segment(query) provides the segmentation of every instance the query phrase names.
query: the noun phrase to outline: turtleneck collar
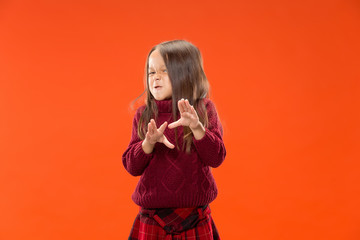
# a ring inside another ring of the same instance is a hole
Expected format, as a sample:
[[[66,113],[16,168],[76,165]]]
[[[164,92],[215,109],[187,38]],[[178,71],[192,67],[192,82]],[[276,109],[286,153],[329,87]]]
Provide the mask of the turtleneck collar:
[[[171,99],[158,100],[154,99],[155,103],[156,103],[158,110],[158,112],[162,112],[171,113],[172,111],[172,99],[170,98]]]

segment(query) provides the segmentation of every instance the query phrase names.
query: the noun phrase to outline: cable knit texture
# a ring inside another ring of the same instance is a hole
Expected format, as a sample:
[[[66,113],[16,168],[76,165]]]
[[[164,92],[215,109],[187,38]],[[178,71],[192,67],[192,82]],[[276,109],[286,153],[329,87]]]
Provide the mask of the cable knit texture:
[[[144,105],[138,108],[133,120],[132,133],[130,142],[122,157],[123,164],[126,170],[133,176],[141,176],[131,199],[138,205],[145,208],[180,208],[200,206],[211,203],[216,197],[218,192],[210,167],[216,168],[224,161],[226,154],[226,150],[222,138],[222,127],[213,103],[209,98],[202,99],[206,107],[209,121],[209,125],[205,130],[205,136],[197,141],[193,136],[193,141],[190,154],[176,149],[171,149],[167,147],[162,143],[156,143],[153,152],[149,154],[145,153],[142,148],[142,141],[137,134],[137,125],[140,117],[146,105]],[[172,99],[167,100],[156,101],[159,113],[156,122],[158,129],[166,120],[169,124],[173,121],[172,114]],[[166,128],[164,133],[168,140],[175,145],[175,138],[174,129]],[[181,148],[183,141],[183,128],[181,125],[178,129],[178,143]]]

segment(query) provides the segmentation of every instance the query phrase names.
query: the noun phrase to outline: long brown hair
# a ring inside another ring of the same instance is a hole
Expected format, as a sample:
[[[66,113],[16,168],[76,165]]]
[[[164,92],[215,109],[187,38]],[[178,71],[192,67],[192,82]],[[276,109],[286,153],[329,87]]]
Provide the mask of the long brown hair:
[[[157,118],[158,114],[157,106],[149,89],[149,81],[148,77],[149,59],[150,54],[155,50],[159,50],[160,53],[164,60],[172,87],[172,115],[175,122],[178,118],[178,107],[177,103],[181,98],[188,99],[189,103],[193,105],[198,114],[200,122],[206,127],[208,126],[208,120],[206,108],[204,104],[201,100],[209,96],[209,84],[203,68],[203,62],[201,54],[198,48],[191,43],[185,40],[174,40],[170,41],[166,41],[154,46],[150,51],[147,57],[145,68],[144,80],[145,90],[135,101],[146,92],[145,108],[139,120],[137,131],[140,139],[144,140],[147,130],[147,124],[152,117]],[[189,153],[191,147],[193,135],[189,127],[184,127],[183,133],[184,131],[182,151],[184,148],[185,143],[186,145],[186,152]],[[177,139],[178,133],[176,127],[175,129],[175,145],[179,151],[178,141]]]

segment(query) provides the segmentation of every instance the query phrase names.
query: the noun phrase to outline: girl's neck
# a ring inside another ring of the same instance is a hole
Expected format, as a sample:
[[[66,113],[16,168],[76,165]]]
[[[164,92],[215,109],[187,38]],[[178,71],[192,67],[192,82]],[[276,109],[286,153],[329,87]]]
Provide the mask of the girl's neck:
[[[170,98],[171,99],[158,100],[154,99],[155,102],[157,106],[158,110],[158,112],[172,112],[172,99]]]

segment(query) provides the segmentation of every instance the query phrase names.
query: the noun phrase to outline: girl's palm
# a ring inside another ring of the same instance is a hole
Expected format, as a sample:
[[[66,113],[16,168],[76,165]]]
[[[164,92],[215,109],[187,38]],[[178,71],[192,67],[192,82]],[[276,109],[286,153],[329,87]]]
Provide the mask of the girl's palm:
[[[148,130],[145,137],[146,137],[147,141],[149,141],[149,143],[154,144],[157,142],[164,143],[167,147],[172,148],[174,148],[174,145],[170,143],[164,134],[164,131],[166,127],[167,123],[168,122],[165,122],[157,129],[155,122],[152,118],[148,125]]]
[[[188,126],[193,129],[197,127],[199,123],[199,118],[194,107],[189,104],[188,100],[186,100],[182,99],[178,101],[178,106],[181,116],[179,120],[168,125],[169,128],[174,128],[180,126]]]

